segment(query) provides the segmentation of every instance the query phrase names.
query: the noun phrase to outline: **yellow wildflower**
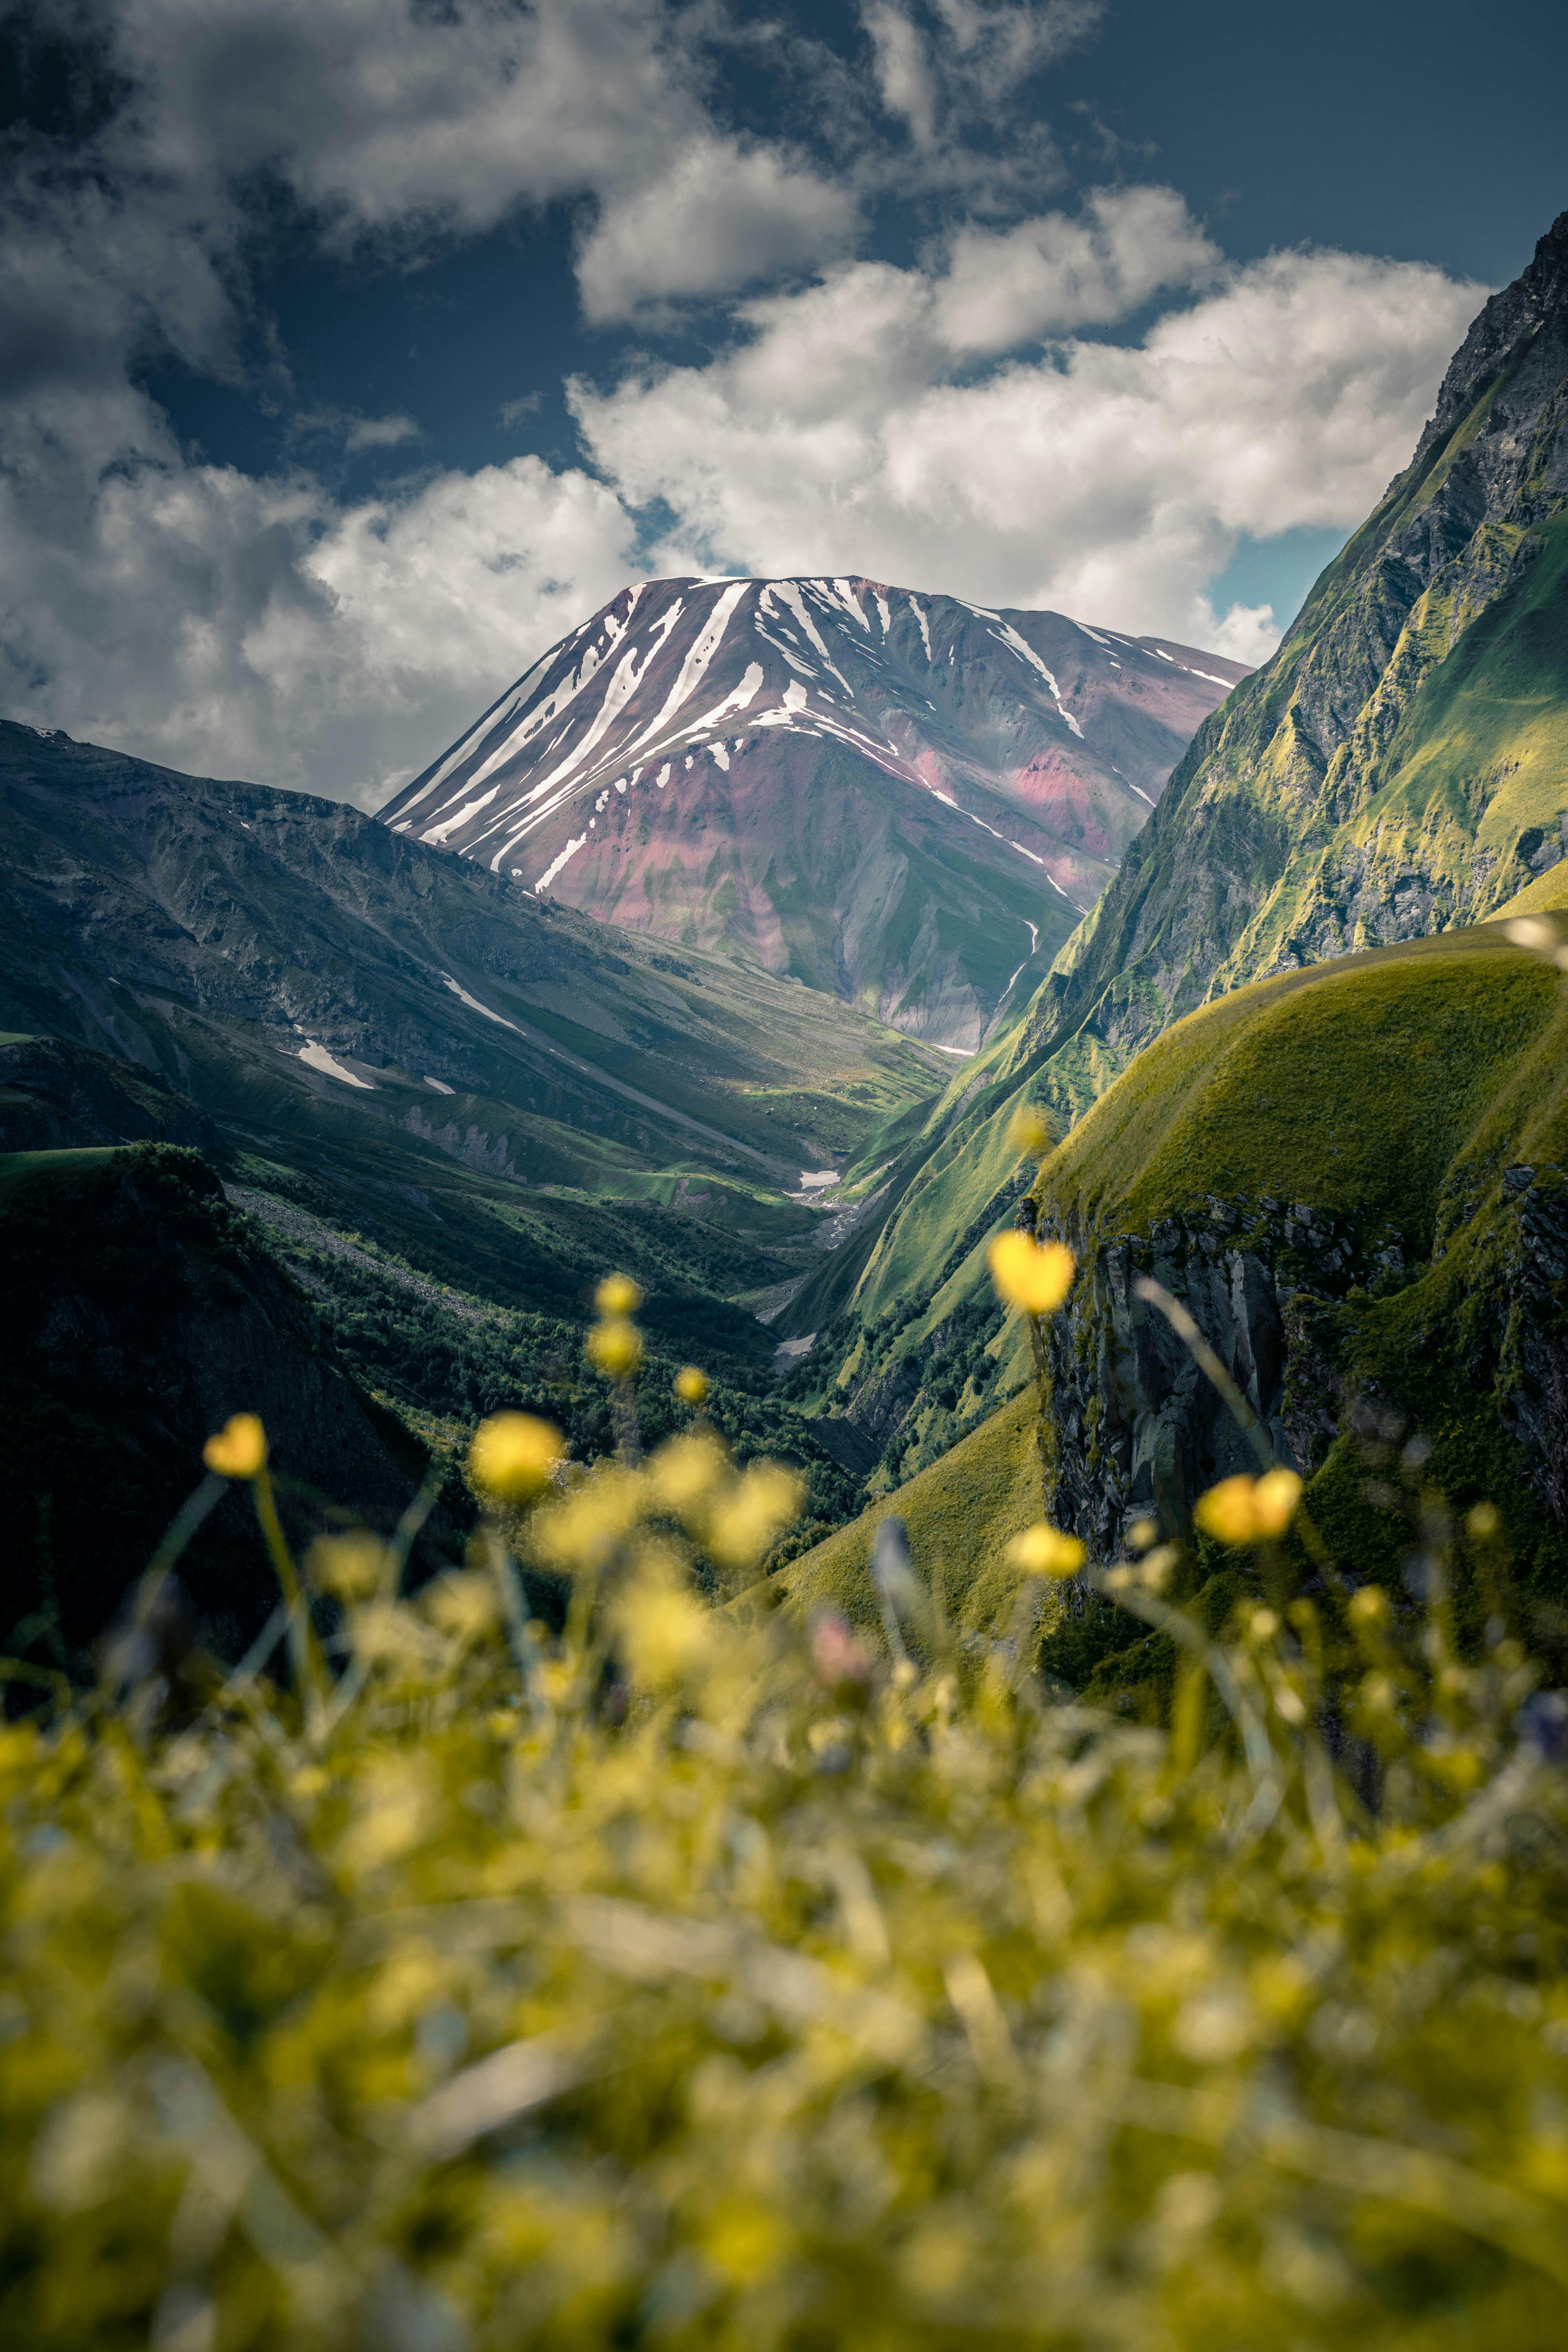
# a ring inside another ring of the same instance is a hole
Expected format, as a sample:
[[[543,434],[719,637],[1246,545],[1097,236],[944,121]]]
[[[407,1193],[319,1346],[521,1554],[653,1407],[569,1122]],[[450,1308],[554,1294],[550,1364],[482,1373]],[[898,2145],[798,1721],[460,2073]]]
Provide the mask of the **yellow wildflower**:
[[[600,1315],[607,1319],[623,1318],[634,1314],[643,1302],[643,1293],[638,1285],[626,1275],[613,1274],[601,1282],[595,1293],[595,1306]]]
[[[626,1380],[637,1370],[643,1358],[643,1342],[636,1326],[624,1317],[612,1317],[590,1328],[585,1344],[587,1355],[596,1370],[616,1380]],[[611,1285],[601,1286],[601,1296]]]
[[[706,1531],[706,1548],[719,1565],[739,1570],[756,1566],[779,1533],[798,1515],[805,1495],[804,1482],[782,1464],[764,1461],[752,1465],[714,1507]]]
[[[1480,1541],[1487,1541],[1497,1535],[1500,1522],[1497,1507],[1487,1500],[1475,1505],[1467,1515],[1465,1524],[1467,1531],[1472,1538]]]
[[[678,1372],[673,1384],[675,1393],[679,1400],[694,1407],[699,1407],[705,1402],[710,1391],[710,1384],[707,1375],[696,1366],[686,1366]]]
[[[306,1555],[306,1571],[311,1582],[320,1590],[332,1593],[346,1602],[366,1599],[381,1586],[390,1562],[387,1549],[369,1529],[356,1529],[342,1535],[318,1537]]]
[[[1020,1156],[1042,1159],[1053,1149],[1053,1139],[1048,1123],[1037,1106],[1027,1102],[1016,1109],[1010,1123],[1007,1140],[1010,1148]]]
[[[726,1456],[719,1443],[710,1433],[694,1432],[669,1439],[651,1456],[647,1471],[655,1497],[660,1506],[683,1517],[702,1507],[725,1473]]]
[[[1012,1540],[1008,1548],[1009,1560],[1026,1575],[1062,1579],[1074,1574],[1083,1563],[1087,1552],[1081,1540],[1065,1534],[1043,1521],[1036,1523]]]
[[[552,1472],[563,1457],[564,1446],[561,1433],[546,1421],[520,1412],[502,1412],[485,1420],[475,1433],[468,1454],[468,1471],[474,1486],[487,1500],[514,1507],[534,1499],[549,1484]]]
[[[675,1581],[657,1575],[641,1578],[618,1612],[618,1630],[634,1676],[640,1683],[656,1686],[676,1681],[700,1666],[710,1654],[718,1624],[713,1613]]]
[[[475,1570],[451,1570],[435,1580],[421,1597],[424,1612],[441,1633],[466,1644],[479,1641],[492,1630],[498,1620],[496,1586],[492,1576]]]
[[[1220,1482],[1199,1499],[1194,1515],[1200,1528],[1225,1544],[1240,1547],[1279,1536],[1289,1523],[1301,1495],[1302,1482],[1295,1472],[1279,1466],[1256,1480],[1244,1473]]]
[[[254,1480],[265,1469],[268,1460],[268,1446],[263,1423],[256,1413],[243,1412],[231,1416],[221,1432],[209,1438],[204,1448],[203,1459],[208,1470],[227,1479]]]
[[[1025,1232],[1015,1230],[997,1236],[988,1247],[987,1262],[994,1287],[1002,1300],[1032,1315],[1052,1314],[1060,1307],[1069,1289],[1076,1268],[1072,1253],[1058,1241],[1040,1244]]]

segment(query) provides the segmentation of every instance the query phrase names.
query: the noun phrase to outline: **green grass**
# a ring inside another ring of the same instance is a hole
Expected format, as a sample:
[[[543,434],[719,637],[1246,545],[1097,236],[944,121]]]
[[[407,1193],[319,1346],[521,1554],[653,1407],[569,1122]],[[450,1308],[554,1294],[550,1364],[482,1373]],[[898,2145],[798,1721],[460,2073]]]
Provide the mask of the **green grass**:
[[[1427,1254],[1442,1183],[1496,1101],[1517,1099],[1510,1084],[1526,1059],[1559,1116],[1563,1094],[1552,1052],[1537,1053],[1558,1023],[1563,982],[1551,966],[1489,929],[1389,947],[1253,984],[1187,1016],[1152,1045],[1087,1115],[1047,1164],[1043,1196],[1100,1234],[1199,1206],[1208,1193],[1237,1201],[1271,1195],[1350,1216],[1366,1231],[1394,1226],[1417,1255]]]
[[[914,1556],[950,1619],[967,1632],[1005,1631],[1017,1582],[1004,1556],[1007,1540],[1041,1517],[1043,1506],[1037,1405],[1032,1389],[1009,1402],[939,1460],[781,1571],[780,1581],[798,1610],[835,1607],[858,1626],[879,1622],[878,1604],[869,1574],[870,1551],[878,1522],[889,1512],[905,1518]]]
[[[26,1178],[41,1174],[68,1175],[106,1163],[116,1147],[88,1147],[0,1154],[0,1192]]]

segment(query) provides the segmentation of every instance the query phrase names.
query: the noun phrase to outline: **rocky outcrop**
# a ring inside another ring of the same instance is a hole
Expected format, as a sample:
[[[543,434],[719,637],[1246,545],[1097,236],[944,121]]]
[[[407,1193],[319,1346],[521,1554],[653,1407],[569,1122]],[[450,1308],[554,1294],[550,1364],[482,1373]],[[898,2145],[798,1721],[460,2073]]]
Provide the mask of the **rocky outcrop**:
[[[1512,1213],[1502,1252],[1505,1270],[1498,1300],[1499,1366],[1497,1387],[1502,1423],[1522,1445],[1531,1478],[1560,1525],[1568,1526],[1568,1187],[1562,1168],[1521,1165],[1506,1170],[1502,1185]]]
[[[1158,1307],[1137,1296],[1138,1277],[1150,1275],[1187,1308],[1266,1434],[1275,1460],[1311,1477],[1346,1428],[1412,1420],[1412,1395],[1430,1396],[1429,1382],[1404,1381],[1365,1340],[1383,1300],[1419,1285],[1464,1237],[1475,1252],[1465,1272],[1466,1318],[1433,1339],[1434,1349],[1453,1353],[1448,1407],[1496,1422],[1518,1445],[1523,1475],[1561,1528],[1568,1528],[1568,1186],[1560,1169],[1513,1167],[1481,1203],[1463,1182],[1448,1192],[1431,1262],[1411,1263],[1401,1236],[1388,1230],[1359,1241],[1347,1223],[1306,1203],[1268,1197],[1247,1204],[1210,1197],[1205,1215],[1157,1218],[1144,1230],[1097,1241],[1048,1218],[1040,1226],[1074,1247],[1080,1267],[1068,1307],[1048,1328],[1055,1517],[1105,1559],[1119,1551],[1131,1520],[1149,1514],[1173,1534],[1185,1528],[1194,1497],[1221,1477],[1258,1466],[1255,1446]],[[1485,1232],[1465,1236],[1465,1227],[1485,1209]]]
[[[1321,1455],[1320,1426],[1338,1427],[1336,1373],[1325,1364],[1302,1380],[1311,1315],[1355,1286],[1397,1282],[1405,1269],[1404,1249],[1394,1234],[1358,1246],[1345,1223],[1304,1203],[1268,1198],[1246,1204],[1210,1196],[1203,1216],[1169,1216],[1099,1243],[1047,1217],[1040,1228],[1072,1246],[1080,1266],[1068,1307],[1047,1327],[1054,1440],[1054,1515],[1103,1559],[1114,1555],[1131,1519],[1152,1515],[1173,1532],[1185,1527],[1194,1498],[1219,1477],[1257,1467],[1256,1448],[1163,1313],[1136,1294],[1138,1277],[1150,1276],[1185,1307],[1226,1369],[1281,1463],[1306,1472]]]
[[[110,1146],[138,1140],[163,1141],[212,1150],[217,1144],[216,1129],[194,1103],[152,1075],[68,1038],[18,1037],[0,1045],[0,1153]]]

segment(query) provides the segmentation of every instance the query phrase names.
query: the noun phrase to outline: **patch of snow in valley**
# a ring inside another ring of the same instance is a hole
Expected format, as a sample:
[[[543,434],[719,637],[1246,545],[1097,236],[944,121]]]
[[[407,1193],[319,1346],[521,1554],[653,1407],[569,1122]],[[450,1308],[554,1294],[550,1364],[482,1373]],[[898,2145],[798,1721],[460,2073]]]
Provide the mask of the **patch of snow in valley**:
[[[919,624],[928,662],[934,660],[925,611],[917,599],[911,594],[907,598]]]
[[[453,1096],[456,1090],[446,1083],[433,1076],[426,1075],[423,1079],[423,1084],[444,1096]]]
[[[323,1045],[312,1041],[298,1050],[298,1058],[312,1069],[355,1087],[368,1091],[375,1090],[370,1082],[356,1076],[337,1060]]]
[[[773,1353],[774,1369],[784,1370],[808,1352],[815,1343],[817,1335],[815,1331],[802,1338],[784,1340],[778,1344]]]
[[[841,1172],[830,1169],[817,1171],[801,1171],[800,1181],[802,1188],[808,1190],[827,1188],[837,1185],[841,1181]]]
[[[484,1004],[468,992],[449,975],[441,974],[444,983],[465,1005],[498,1025],[504,1026],[520,1035],[526,1034],[517,1024]]]
[[[1028,954],[1012,974],[1003,992],[1005,999],[1035,953],[1038,941],[1038,928],[1030,919],[1025,919],[1031,934],[1031,947]]]

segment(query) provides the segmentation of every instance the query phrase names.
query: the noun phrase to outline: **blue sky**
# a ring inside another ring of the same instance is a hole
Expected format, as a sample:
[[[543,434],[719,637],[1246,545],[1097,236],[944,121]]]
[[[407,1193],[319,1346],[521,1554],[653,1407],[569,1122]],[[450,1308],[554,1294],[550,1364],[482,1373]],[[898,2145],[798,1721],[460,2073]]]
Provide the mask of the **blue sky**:
[[[1261,658],[1321,565],[1405,458],[1447,357],[1486,291],[1514,275],[1567,196],[1568,41],[1562,7],[1321,4],[1310,16],[1215,0],[864,0],[860,6],[726,6],[723,0],[33,0],[5,14],[17,109],[6,134],[10,354],[0,365],[0,661],[7,711],[184,764],[380,800],[540,652],[638,569],[844,570],[1174,635]]]

